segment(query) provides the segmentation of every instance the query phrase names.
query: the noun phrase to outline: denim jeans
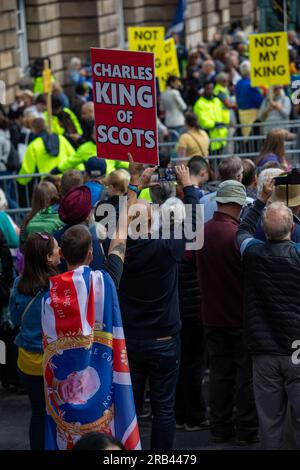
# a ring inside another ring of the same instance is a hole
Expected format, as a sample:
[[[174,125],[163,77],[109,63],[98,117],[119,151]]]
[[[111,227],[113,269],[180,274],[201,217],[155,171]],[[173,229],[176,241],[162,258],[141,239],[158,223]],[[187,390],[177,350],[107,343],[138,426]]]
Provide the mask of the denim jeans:
[[[45,418],[46,414],[45,410],[44,383],[42,376],[36,376],[25,374],[19,370],[18,371],[19,375],[22,382],[29,397],[31,406],[32,414],[30,422],[29,433],[30,444],[31,450],[44,450],[45,446],[44,444],[45,432]]]
[[[150,398],[153,417],[151,439],[151,450],[172,449],[175,435],[175,395],[178,376],[180,357],[180,336],[177,334],[168,339],[134,340],[128,339],[126,340],[128,356],[137,415],[141,411],[146,380],[149,378],[150,394]]]

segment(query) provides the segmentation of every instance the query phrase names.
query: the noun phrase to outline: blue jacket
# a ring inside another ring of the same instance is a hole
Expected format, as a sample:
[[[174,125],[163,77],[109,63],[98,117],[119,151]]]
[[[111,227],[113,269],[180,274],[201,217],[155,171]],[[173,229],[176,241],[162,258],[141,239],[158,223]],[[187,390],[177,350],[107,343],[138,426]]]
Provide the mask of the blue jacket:
[[[42,340],[41,309],[44,292],[41,292],[36,298],[26,313],[22,321],[22,315],[26,307],[33,297],[22,294],[18,291],[17,287],[20,280],[20,276],[15,280],[10,300],[9,307],[11,318],[11,320],[15,326],[21,326],[20,331],[15,340],[16,345],[30,352],[43,353]]]
[[[104,187],[100,182],[94,181],[89,181],[85,183],[85,187],[86,186],[90,189],[91,193],[92,201],[92,205],[95,206],[96,204],[100,199],[101,194]]]
[[[212,219],[215,211],[217,211],[217,207],[216,196],[216,191],[205,195],[200,199],[200,203],[204,205],[204,221],[205,223]]]
[[[235,87],[237,104],[239,110],[257,109],[261,107],[260,106],[264,98],[257,87],[251,87],[250,78],[243,78],[239,80]]]

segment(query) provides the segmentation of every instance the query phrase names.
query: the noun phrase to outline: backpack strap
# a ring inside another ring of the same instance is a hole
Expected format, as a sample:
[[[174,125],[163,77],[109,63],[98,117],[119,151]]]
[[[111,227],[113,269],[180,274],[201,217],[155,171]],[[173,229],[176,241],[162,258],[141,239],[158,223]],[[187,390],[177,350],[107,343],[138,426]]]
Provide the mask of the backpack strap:
[[[42,291],[38,291],[38,293],[29,301],[24,310],[21,316],[21,323],[23,323],[24,319],[25,316],[28,311],[33,304],[34,302],[40,294],[41,292]]]
[[[204,156],[203,148],[202,147],[199,141],[189,132],[186,133],[191,137],[192,137],[192,138],[197,145],[202,155]]]

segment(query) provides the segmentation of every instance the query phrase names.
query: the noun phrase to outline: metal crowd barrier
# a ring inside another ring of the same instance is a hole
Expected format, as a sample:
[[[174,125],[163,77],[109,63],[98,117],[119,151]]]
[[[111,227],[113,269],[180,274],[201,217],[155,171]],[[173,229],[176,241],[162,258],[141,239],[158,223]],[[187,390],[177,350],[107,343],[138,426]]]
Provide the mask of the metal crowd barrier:
[[[219,154],[246,153],[259,152],[267,135],[262,133],[256,135],[252,135],[245,137],[237,134],[223,138],[210,140],[210,144],[217,142],[224,142],[226,139],[226,145],[221,150],[211,151],[211,155]],[[256,122],[252,124],[252,128],[262,128],[263,131],[267,127],[274,128],[276,127],[286,129],[300,137],[300,120],[290,120],[288,121],[276,121],[268,123],[264,122]],[[176,146],[177,140],[175,141],[161,142],[159,145],[160,148],[166,148],[167,150],[174,151]],[[241,130],[245,127],[249,127],[249,124],[238,124],[232,127],[237,130],[235,131]],[[295,147],[298,138],[294,141],[287,141],[286,146]],[[178,140],[179,134],[174,131],[170,131]]]
[[[294,166],[300,165],[300,149],[286,149],[286,154],[290,163]],[[229,153],[225,154],[220,154],[218,155],[214,154],[210,154],[207,158],[209,161],[211,166],[214,171],[216,170],[218,165],[221,160],[232,156],[232,154]],[[259,152],[254,152],[250,153],[236,153],[233,155],[242,159],[246,158],[255,160],[259,156]],[[184,158],[180,158],[180,162],[190,161],[190,157],[186,157]],[[175,165],[176,161],[176,158],[173,158],[172,161]]]
[[[8,202],[11,207],[5,211],[15,220],[15,221],[19,226],[22,221],[26,213],[31,210],[31,201],[32,193],[34,188],[42,178],[50,174],[46,173],[34,173],[32,174],[20,175],[16,174],[0,176],[0,188],[5,192],[6,198]],[[30,182],[25,185],[21,185],[17,184],[17,179],[27,179],[32,178]]]
[[[238,129],[246,127],[260,127],[269,126],[275,128],[292,127],[296,127],[294,128],[300,127],[300,120],[296,119],[295,120],[291,120],[273,121],[257,121],[250,125],[248,124],[235,124],[234,127]]]
[[[48,173],[35,173],[27,175],[10,175],[0,176],[0,186],[4,191],[8,200],[16,201],[7,211],[15,220],[19,224],[27,212],[31,210],[31,200],[32,192],[34,188],[42,178],[48,175]],[[225,139],[211,139],[210,143],[217,142],[222,142],[226,139],[226,146],[219,150],[210,152],[209,159],[213,168],[216,169],[219,161],[233,155],[239,156],[241,158],[249,158],[253,159],[258,156],[266,136],[263,135],[245,137],[239,136],[228,137]],[[295,148],[297,145],[297,141],[289,141],[285,143],[287,156],[293,165],[300,165],[300,149]],[[174,164],[177,159],[175,149],[177,141],[172,141],[159,143],[159,148],[165,148],[169,150],[171,155],[171,160]],[[16,179],[31,178],[30,184],[22,185],[18,185]],[[171,131],[173,137],[178,139],[179,135],[176,131]],[[300,129],[300,120],[298,121],[290,121],[296,124]],[[180,161],[189,161],[188,157],[184,158],[180,158]],[[262,123],[254,123],[260,125]]]
[[[255,135],[247,137],[238,136],[216,139],[210,139],[210,148],[213,143],[222,142],[226,141],[226,145],[220,149],[214,150],[210,150],[210,154],[211,156],[215,155],[219,157],[221,155],[227,156],[228,155],[245,154],[243,153],[251,154],[255,153],[257,155],[261,150],[267,135]],[[160,149],[164,148],[168,149],[171,153],[172,159],[176,159],[175,151],[176,147],[176,143],[172,142],[164,142],[159,144]],[[298,144],[298,139],[295,140],[287,141],[286,140],[285,145],[286,149],[295,149]],[[299,123],[299,129],[300,127],[300,121]]]
[[[257,136],[252,136],[246,137],[240,136],[236,136],[224,138],[212,139],[210,141],[210,145],[213,143],[222,142],[226,141],[226,145],[222,148],[215,151],[211,151],[211,155],[220,154],[227,154],[227,148],[230,147],[230,153],[245,153],[260,152],[261,149],[266,138],[266,135],[259,135]],[[286,147],[296,147],[297,139],[296,140],[286,141],[285,144]]]

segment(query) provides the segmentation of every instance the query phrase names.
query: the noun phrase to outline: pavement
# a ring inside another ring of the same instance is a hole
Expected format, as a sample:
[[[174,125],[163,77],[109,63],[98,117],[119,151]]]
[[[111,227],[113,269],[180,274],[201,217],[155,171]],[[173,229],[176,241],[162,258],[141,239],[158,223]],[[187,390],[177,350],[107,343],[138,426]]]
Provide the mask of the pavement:
[[[28,430],[30,417],[30,406],[28,397],[23,393],[21,393],[11,388],[5,391],[0,385],[0,414],[1,418],[0,435],[0,450],[29,450]],[[175,449],[184,450],[245,450],[255,450],[259,449],[259,444],[248,446],[236,446],[234,441],[217,445],[211,442],[210,433],[208,429],[195,432],[188,432],[184,430],[176,430]],[[151,417],[139,420],[139,425],[142,444],[142,448],[148,450],[150,447]],[[149,404],[147,406],[149,410]]]

